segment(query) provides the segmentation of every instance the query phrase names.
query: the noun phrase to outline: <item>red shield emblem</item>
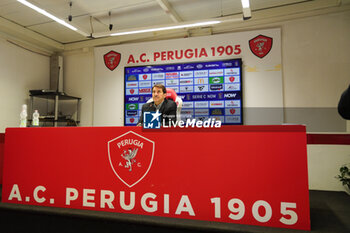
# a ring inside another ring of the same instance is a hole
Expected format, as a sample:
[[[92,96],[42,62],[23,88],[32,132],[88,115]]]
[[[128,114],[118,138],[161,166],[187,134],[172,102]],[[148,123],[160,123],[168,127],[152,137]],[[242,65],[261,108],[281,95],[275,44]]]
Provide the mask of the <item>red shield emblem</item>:
[[[111,70],[112,71],[119,65],[121,58],[121,54],[117,52],[113,51],[111,51],[104,55],[104,62],[107,68]]]
[[[109,160],[111,167],[117,178],[130,188],[142,180],[147,174],[151,167],[153,160],[154,155],[155,143],[152,141],[140,135],[133,132],[134,131],[130,131],[122,135],[109,141],[108,142],[108,152]]]
[[[272,47],[273,39],[269,37],[262,35],[260,35],[250,40],[249,41],[249,47],[253,54],[260,58],[262,58],[266,56],[270,51]]]

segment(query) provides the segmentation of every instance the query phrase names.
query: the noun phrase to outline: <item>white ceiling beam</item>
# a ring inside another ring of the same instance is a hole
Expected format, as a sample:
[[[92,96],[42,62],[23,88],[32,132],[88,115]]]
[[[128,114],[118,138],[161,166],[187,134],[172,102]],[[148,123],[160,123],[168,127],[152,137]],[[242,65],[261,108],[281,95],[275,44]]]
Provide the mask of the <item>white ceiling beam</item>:
[[[167,0],[156,0],[161,7],[166,13],[173,21],[174,22],[176,23],[184,21],[181,18],[173,8]]]

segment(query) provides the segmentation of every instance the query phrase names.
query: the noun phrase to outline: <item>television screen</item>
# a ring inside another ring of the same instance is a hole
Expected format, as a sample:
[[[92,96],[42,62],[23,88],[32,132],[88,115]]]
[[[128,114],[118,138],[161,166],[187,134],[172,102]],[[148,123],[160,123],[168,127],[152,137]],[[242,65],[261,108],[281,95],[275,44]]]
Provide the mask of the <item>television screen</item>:
[[[236,125],[243,124],[242,109],[242,59],[235,59],[214,61],[156,65],[152,65],[132,67],[124,67],[124,74],[125,91],[124,96],[124,126],[135,126],[137,123],[141,114],[142,105],[152,98],[152,86],[156,84],[162,84],[168,88],[172,88],[183,101],[181,113],[181,120],[185,120],[190,118],[204,121],[210,118],[214,118],[221,121],[223,125]]]

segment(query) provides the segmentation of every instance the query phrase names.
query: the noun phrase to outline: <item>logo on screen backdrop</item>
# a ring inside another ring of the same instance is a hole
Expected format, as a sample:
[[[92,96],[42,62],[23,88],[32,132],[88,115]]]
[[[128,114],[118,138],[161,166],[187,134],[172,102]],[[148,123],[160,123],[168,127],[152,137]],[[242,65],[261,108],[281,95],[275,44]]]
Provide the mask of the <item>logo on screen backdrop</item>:
[[[136,133],[130,131],[109,141],[108,142],[108,151],[109,161],[112,169],[117,178],[130,188],[142,180],[147,174],[151,167],[153,161],[154,155],[155,143],[151,140]]]
[[[162,113],[158,113],[160,112],[158,111],[154,112],[144,112],[144,116],[143,117],[144,121],[143,124],[143,128],[148,129],[158,129],[162,126],[161,125],[160,117]]]
[[[110,51],[104,55],[104,62],[107,68],[111,70],[112,71],[119,65],[121,58],[121,54],[117,52],[113,51]]]
[[[271,50],[273,42],[273,39],[269,37],[262,35],[260,35],[250,40],[249,41],[249,46],[252,53],[258,57],[261,58],[265,57]]]

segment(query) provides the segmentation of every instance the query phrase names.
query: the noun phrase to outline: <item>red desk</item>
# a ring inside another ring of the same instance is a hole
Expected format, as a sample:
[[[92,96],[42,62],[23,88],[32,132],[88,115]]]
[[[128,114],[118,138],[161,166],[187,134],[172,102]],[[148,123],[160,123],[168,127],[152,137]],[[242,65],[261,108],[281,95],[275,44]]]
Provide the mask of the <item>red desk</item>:
[[[210,221],[300,229],[310,229],[310,221],[305,126],[228,126],[220,129],[152,130],[144,131],[139,127],[90,127],[60,128],[8,128],[6,132],[2,202],[82,209]]]

